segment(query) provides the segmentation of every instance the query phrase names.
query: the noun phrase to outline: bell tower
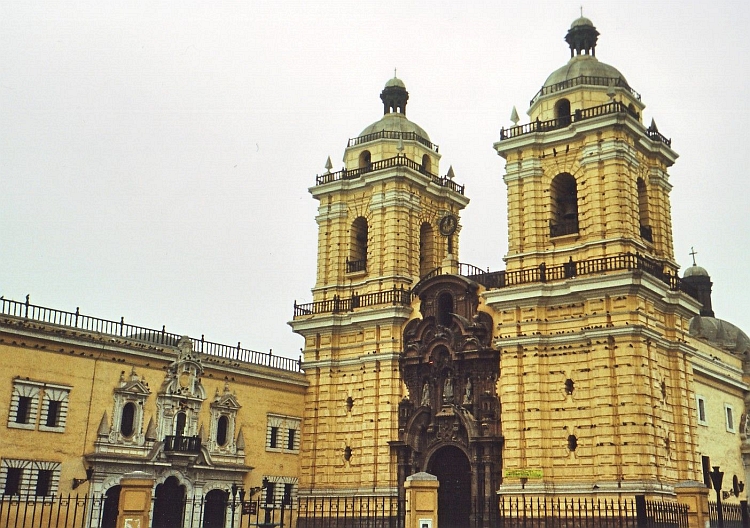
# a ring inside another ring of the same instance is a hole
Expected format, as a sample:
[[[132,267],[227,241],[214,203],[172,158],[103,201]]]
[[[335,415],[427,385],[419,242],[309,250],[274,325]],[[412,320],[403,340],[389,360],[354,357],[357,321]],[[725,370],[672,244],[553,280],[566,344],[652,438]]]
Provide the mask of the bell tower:
[[[531,101],[529,111],[530,123],[501,130],[501,138],[493,147],[506,161],[505,181],[508,192],[509,251],[506,257],[508,271],[537,266],[543,263],[548,267],[598,257],[626,254],[638,254],[657,260],[668,273],[676,273],[677,265],[674,260],[669,195],[671,187],[667,170],[677,158],[669,140],[659,132],[654,121],[646,128],[642,122],[643,103],[640,96],[617,69],[598,60],[594,54],[599,33],[588,18],[581,17],[573,22],[565,38],[570,47],[570,61],[551,74]]]
[[[551,74],[529,104],[530,123],[520,125],[513,111],[514,126],[502,129],[494,150],[506,161],[504,180],[507,186],[509,239],[505,271],[478,277],[489,288],[482,293],[485,306],[493,312],[493,346],[500,354],[499,396],[502,403],[503,475],[498,492],[501,501],[506,497],[550,494],[555,485],[569,493],[637,494],[665,488],[681,480],[697,479],[700,471],[691,389],[692,369],[685,359],[692,351],[687,343],[689,322],[701,306],[692,287],[679,279],[673,253],[668,170],[678,156],[653,122],[647,127],[642,123],[643,101],[618,69],[599,61],[595,54],[599,33],[589,19],[582,17],[574,21],[565,38],[570,47],[570,60]]]
[[[454,181],[452,168],[444,177],[439,175],[440,152],[424,130],[405,116],[409,95],[403,82],[395,77],[389,80],[379,96],[384,106],[384,116],[349,141],[344,152],[342,169],[333,173],[330,158],[324,174],[318,176],[309,191],[319,203],[317,274],[312,303],[296,306],[291,328],[305,338],[305,371],[309,382],[303,419],[300,488],[301,495],[361,494],[394,495],[398,480],[388,443],[398,439],[398,405],[405,392],[399,372],[403,327],[412,314],[412,288],[427,274],[457,272],[459,213],[470,201],[464,196],[464,187]]]

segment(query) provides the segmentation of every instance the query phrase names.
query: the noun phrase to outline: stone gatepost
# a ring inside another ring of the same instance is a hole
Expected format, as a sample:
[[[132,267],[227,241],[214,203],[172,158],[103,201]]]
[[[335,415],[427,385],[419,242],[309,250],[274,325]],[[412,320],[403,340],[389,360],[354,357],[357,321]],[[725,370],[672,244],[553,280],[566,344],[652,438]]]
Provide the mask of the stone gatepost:
[[[689,509],[688,516],[689,528],[708,528],[710,524],[708,501],[709,490],[704,483],[695,481],[683,481],[675,485],[675,491],[678,503],[687,505]]]
[[[406,505],[405,528],[438,528],[438,492],[439,482],[435,476],[425,472],[421,472],[407,477],[404,485],[406,493]]]
[[[151,506],[152,490],[155,482],[152,476],[144,472],[136,471],[122,476],[120,483],[121,489],[119,500],[119,508],[116,528],[148,528],[150,524],[149,514]]]

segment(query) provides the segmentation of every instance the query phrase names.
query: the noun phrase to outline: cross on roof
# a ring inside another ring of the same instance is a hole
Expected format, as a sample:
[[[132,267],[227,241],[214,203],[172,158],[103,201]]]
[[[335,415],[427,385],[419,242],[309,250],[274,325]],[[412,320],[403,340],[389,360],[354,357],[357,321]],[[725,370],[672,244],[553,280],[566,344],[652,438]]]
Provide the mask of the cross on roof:
[[[689,254],[692,256],[693,262],[694,267],[696,264],[695,256],[697,253],[691,245],[691,251]]]

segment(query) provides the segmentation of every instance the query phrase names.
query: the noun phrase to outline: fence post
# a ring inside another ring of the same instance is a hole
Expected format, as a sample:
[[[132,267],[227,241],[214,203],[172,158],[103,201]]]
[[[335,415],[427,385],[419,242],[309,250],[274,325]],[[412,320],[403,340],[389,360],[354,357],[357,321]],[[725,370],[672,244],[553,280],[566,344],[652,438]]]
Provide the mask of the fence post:
[[[150,524],[149,514],[151,506],[152,491],[154,483],[153,477],[149,474],[140,471],[136,471],[124,475],[120,482],[121,489],[119,501],[119,508],[116,528],[148,528]]]
[[[635,500],[637,523],[638,528],[645,528],[648,524],[646,504],[645,495],[636,495]]]
[[[675,484],[675,490],[678,503],[687,505],[689,509],[688,514],[688,524],[689,528],[704,528],[709,525],[710,520],[708,506],[708,498],[709,490],[704,483],[695,481],[685,481]]]
[[[425,472],[420,472],[406,478],[404,485],[406,496],[405,528],[438,528],[438,492],[439,482],[435,476]]]
[[[748,502],[749,501],[745,500],[740,501],[741,510],[742,528],[750,528],[750,516],[748,513]]]

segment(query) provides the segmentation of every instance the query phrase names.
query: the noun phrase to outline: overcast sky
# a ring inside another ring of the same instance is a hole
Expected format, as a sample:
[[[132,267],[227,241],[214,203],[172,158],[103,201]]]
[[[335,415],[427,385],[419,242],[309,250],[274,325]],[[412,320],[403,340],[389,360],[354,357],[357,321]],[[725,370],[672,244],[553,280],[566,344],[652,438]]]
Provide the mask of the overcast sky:
[[[21,301],[29,293],[32,303],[147,326],[224,343],[296,357],[304,342],[288,328],[294,301],[310,303],[316,263],[316,203],[308,192],[329,155],[339,170],[346,142],[383,115],[379,94],[396,67],[410,94],[407,114],[440,146],[442,175],[451,165],[472,201],[462,215],[461,261],[497,271],[508,248],[504,161],[491,149],[515,104],[525,124],[529,101],[550,73],[567,62],[570,53],[563,39],[571,22],[580,15],[579,2],[469,2],[349,1],[343,2],[47,1],[3,0],[0,13],[0,295]],[[654,120],[680,156],[670,171],[675,254],[683,269],[691,264],[691,245],[714,282],[713,305],[717,315],[750,332],[748,128],[750,124],[750,9],[746,2],[587,1],[583,8],[600,33],[596,57],[618,68],[647,105],[643,122]]]

